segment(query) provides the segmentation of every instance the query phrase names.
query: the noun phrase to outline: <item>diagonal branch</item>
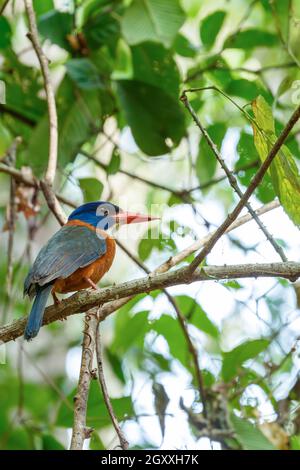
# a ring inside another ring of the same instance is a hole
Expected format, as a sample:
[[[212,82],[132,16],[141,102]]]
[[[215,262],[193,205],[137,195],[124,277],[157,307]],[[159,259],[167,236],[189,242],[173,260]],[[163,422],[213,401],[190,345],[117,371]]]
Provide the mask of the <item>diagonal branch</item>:
[[[247,189],[234,209],[227,217],[201,251],[195,258],[188,268],[190,274],[192,274],[195,270],[202,262],[210,252],[217,242],[226,231],[233,221],[234,222],[262,180],[268,169],[293,128],[300,118],[300,105],[294,112],[264,161],[257,172],[252,179]],[[186,90],[183,94],[181,98],[186,107],[188,102],[186,94],[190,90]]]
[[[187,97],[183,101],[184,105],[188,110],[197,126],[200,130],[208,145],[212,151],[220,165],[224,171],[231,186],[236,193],[241,200],[243,196],[243,193],[240,188],[238,184],[237,180],[233,172],[229,170],[218,148],[214,142],[211,138],[206,130],[203,126],[194,110],[189,101]],[[283,261],[287,261],[287,258],[284,253],[283,249],[279,246],[255,212],[249,202],[246,202],[245,205],[251,215],[270,243]]]

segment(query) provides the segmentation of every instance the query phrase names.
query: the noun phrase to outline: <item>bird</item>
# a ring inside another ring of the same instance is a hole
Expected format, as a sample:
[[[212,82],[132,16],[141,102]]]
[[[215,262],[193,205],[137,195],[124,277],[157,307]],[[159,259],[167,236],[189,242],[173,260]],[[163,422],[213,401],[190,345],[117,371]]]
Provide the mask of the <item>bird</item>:
[[[110,268],[114,260],[116,249],[116,242],[106,231],[116,224],[127,224],[152,221],[158,218],[142,214],[126,212],[113,203],[104,201],[96,201],[83,204],[74,210],[69,216],[66,224],[61,227],[49,240],[45,246],[39,252],[24,282],[24,295],[34,300],[24,332],[25,341],[29,341],[36,337],[42,324],[45,309],[48,298],[51,292],[55,304],[59,303],[56,293],[62,294],[88,288],[98,289],[97,284],[104,275]]]

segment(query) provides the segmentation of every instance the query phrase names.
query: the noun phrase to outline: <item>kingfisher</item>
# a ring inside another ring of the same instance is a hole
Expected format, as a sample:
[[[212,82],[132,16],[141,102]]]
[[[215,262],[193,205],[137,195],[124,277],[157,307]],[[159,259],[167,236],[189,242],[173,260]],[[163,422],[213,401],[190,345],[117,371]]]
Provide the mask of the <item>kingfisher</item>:
[[[98,289],[97,284],[104,275],[110,268],[114,260],[116,249],[116,242],[106,231],[116,224],[127,224],[147,222],[158,218],[124,211],[112,203],[103,201],[97,201],[84,204],[74,210],[70,215],[66,224],[52,236],[48,242],[39,252],[24,282],[24,295],[28,295],[30,299],[34,300],[28,319],[24,334],[25,341],[32,340],[38,333],[42,324],[45,309],[48,298],[51,292],[55,304],[59,303],[56,293],[62,294],[88,288]]]

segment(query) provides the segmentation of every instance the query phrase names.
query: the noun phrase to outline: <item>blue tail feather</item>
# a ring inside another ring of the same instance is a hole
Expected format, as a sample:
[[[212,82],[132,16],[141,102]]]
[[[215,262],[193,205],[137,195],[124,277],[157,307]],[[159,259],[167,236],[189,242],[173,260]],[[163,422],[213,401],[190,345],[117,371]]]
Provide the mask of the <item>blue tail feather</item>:
[[[34,338],[38,333],[42,323],[44,312],[48,297],[52,289],[53,285],[52,284],[41,287],[38,287],[36,296],[30,312],[24,334],[24,338],[28,341]]]

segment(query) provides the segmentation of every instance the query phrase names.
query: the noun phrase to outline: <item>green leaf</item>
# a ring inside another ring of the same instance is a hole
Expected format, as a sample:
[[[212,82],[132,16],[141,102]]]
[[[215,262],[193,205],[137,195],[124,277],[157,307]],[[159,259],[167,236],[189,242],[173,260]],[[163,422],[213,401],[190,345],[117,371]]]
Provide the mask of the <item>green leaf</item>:
[[[58,151],[59,157],[59,165],[63,166],[70,162],[77,154],[82,144],[88,140],[93,135],[95,127],[100,125],[101,119],[101,110],[99,96],[97,90],[80,90],[75,94],[69,78],[67,76],[61,84],[57,95],[59,134],[59,147]],[[49,140],[48,123],[47,113],[40,121],[36,128],[32,131],[27,155],[30,163],[38,174],[42,172],[47,162],[48,144]]]
[[[201,40],[204,46],[208,48],[212,47],[220,30],[222,26],[226,16],[226,12],[219,10],[206,17],[201,23],[200,28],[200,34]]]
[[[115,149],[112,154],[110,161],[106,169],[107,174],[110,175],[116,174],[119,170],[120,169],[121,161],[120,153]]]
[[[58,45],[66,50],[70,50],[70,45],[66,37],[72,32],[73,26],[73,15],[66,13],[60,12],[56,10],[51,10],[44,14],[39,17],[38,22],[38,28],[41,35],[48,39],[53,43]]]
[[[159,88],[137,81],[128,81],[124,80],[117,82],[117,91],[121,105],[123,111],[128,124],[131,128],[132,133],[135,140],[140,149],[147,154],[153,156],[162,155],[169,152],[172,148],[178,145],[181,139],[185,134],[185,121],[183,112],[178,102]]]
[[[120,381],[124,384],[126,384],[126,382],[122,367],[122,363],[120,359],[117,355],[118,354],[114,354],[110,348],[105,348],[105,353],[112,369]]]
[[[171,356],[180,361],[184,367],[189,368],[190,355],[188,349],[186,341],[178,321],[172,317],[168,315],[162,315],[160,318],[152,323],[152,329],[165,338],[168,344]]]
[[[44,1],[38,0],[33,0],[33,6],[35,13],[37,16],[38,17],[46,13],[50,10],[53,10],[54,8],[53,0],[42,0]]]
[[[9,131],[0,121],[0,158],[2,158],[8,149],[12,142],[12,137]]]
[[[235,166],[236,170],[248,165],[256,161],[259,157],[253,141],[253,136],[249,134],[242,131],[240,137],[237,147],[237,150],[239,154],[239,158]],[[266,174],[263,180],[260,184],[256,191],[258,197],[263,203],[267,203],[274,200],[275,194],[270,176]],[[247,188],[252,178],[257,171],[257,167],[252,167],[238,172],[238,180]]]
[[[123,39],[119,39],[116,49],[116,59],[113,71],[111,76],[112,80],[133,79],[132,57],[131,50],[127,43]]]
[[[175,298],[179,308],[181,312],[185,315],[189,322],[195,326],[200,330],[215,338],[219,338],[219,331],[215,324],[209,319],[206,313],[202,308],[193,298],[183,295],[181,296],[176,296]]]
[[[258,339],[245,342],[236,347],[232,350],[228,352],[223,352],[222,376],[225,381],[228,382],[238,374],[238,371],[244,362],[257,356],[261,352],[267,348],[270,342],[265,339]]]
[[[106,450],[106,449],[99,435],[96,431],[93,431],[91,437],[90,444],[89,446],[91,450]]]
[[[102,394],[97,381],[93,380],[90,386],[90,390],[88,399],[87,422],[87,426],[98,429],[107,426],[111,424],[111,420],[105,405]],[[67,399],[69,403],[69,407],[63,401],[58,411],[56,422],[56,426],[67,427],[72,427],[74,418],[73,405],[74,407],[73,399],[76,394],[76,388],[68,395]],[[119,421],[121,421],[127,416],[134,416],[134,412],[131,397],[127,396],[110,399],[116,416]]]
[[[214,176],[217,166],[217,161],[215,156],[211,149],[207,143],[206,139],[202,136],[200,141],[198,157],[196,163],[196,172],[200,185],[210,180]],[[225,123],[217,123],[212,125],[207,128],[207,132],[217,146],[220,151],[222,143],[227,129]]]
[[[133,47],[131,48],[132,54],[133,74],[133,78],[137,80],[160,88],[178,100],[180,79],[179,72],[176,64],[171,53],[160,44],[148,42]]]
[[[300,450],[300,435],[295,435],[290,437],[291,446],[291,450]]]
[[[64,446],[58,441],[57,442],[56,438],[49,434],[43,434],[42,437],[42,450],[64,450]]]
[[[100,79],[98,71],[95,65],[88,59],[84,58],[78,59],[72,59],[68,61],[65,65],[66,65],[67,72],[70,77],[78,86],[80,88],[88,90],[98,89],[104,87]]]
[[[257,83],[257,82],[244,79],[237,79],[231,81],[228,85],[225,90],[227,94],[240,97],[250,101],[254,100],[257,96],[263,92],[262,88]]]
[[[178,0],[134,0],[126,11],[121,21],[121,26],[123,34],[128,43],[132,45],[147,41],[162,42],[166,47],[170,47],[176,35],[184,20],[184,14],[181,8]]]
[[[269,171],[272,181],[274,189],[285,211],[290,218],[296,225],[300,225],[300,214],[299,210],[300,202],[300,178],[298,168],[290,151],[286,146],[282,146],[271,165]],[[277,139],[275,132],[275,127],[271,109],[262,96],[260,96],[253,102],[252,107],[257,125],[253,125],[254,137],[254,142],[257,150],[262,161],[264,161]]]
[[[185,36],[180,33],[178,33],[175,38],[173,45],[174,51],[179,55],[185,57],[194,58],[197,53],[197,47],[192,44]]]
[[[129,317],[126,322],[126,334],[125,336],[124,331],[119,329],[115,334],[115,336],[110,348],[114,354],[122,355],[132,347],[143,347],[145,335],[149,331],[150,327],[148,320],[149,312],[147,311],[137,312],[133,317]]]
[[[280,30],[282,36],[285,41],[287,42],[289,37],[289,31],[291,12],[291,0],[281,1],[283,0],[272,0],[272,8],[276,22],[277,26]]]
[[[265,31],[253,28],[241,31],[240,32],[229,37],[225,42],[224,47],[229,48],[251,49],[257,47],[272,47],[278,45],[278,38],[275,34]]]
[[[139,256],[143,261],[147,259],[155,249],[159,251],[173,253],[176,248],[176,244],[172,238],[165,238],[161,231],[157,231],[154,229],[149,229],[146,236],[142,238],[139,244],[138,251]]]
[[[248,421],[240,418],[236,416],[232,412],[230,419],[238,440],[242,446],[246,450],[277,450],[273,445],[264,435],[259,429]]]
[[[83,33],[88,45],[92,49],[96,49],[104,45],[112,45],[118,40],[120,32],[120,28],[118,19],[114,16],[117,16],[118,12],[116,7],[113,7],[113,13],[105,12],[100,6],[100,9],[98,0],[95,4],[95,8],[90,14],[86,20],[83,26]]]
[[[9,46],[10,45],[11,37],[11,33],[12,33],[10,25],[8,21],[4,16],[0,16],[0,49],[3,49]]]
[[[79,184],[82,191],[84,195],[84,201],[86,202],[90,202],[98,200],[100,200],[101,195],[103,191],[104,186],[103,185],[98,179],[90,177],[85,177],[87,178],[83,178],[79,179]]]

